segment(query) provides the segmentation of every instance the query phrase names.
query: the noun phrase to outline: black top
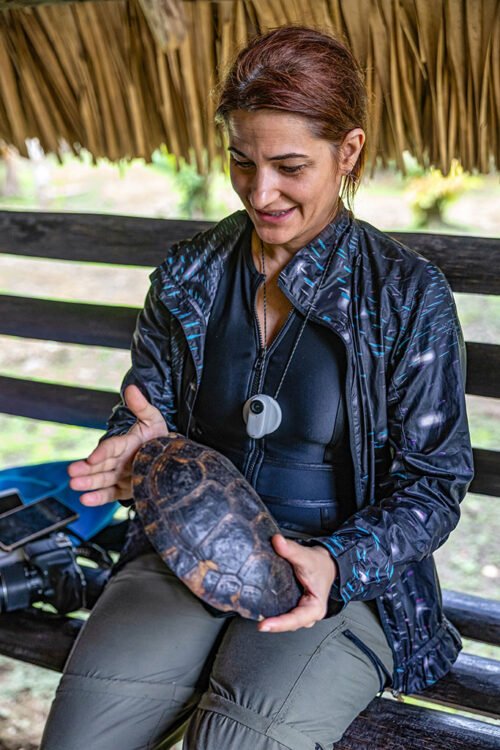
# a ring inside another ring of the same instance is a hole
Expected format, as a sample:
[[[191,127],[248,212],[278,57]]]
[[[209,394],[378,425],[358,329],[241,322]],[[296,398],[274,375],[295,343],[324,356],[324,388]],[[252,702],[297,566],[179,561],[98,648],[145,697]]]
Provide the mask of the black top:
[[[228,457],[255,488],[283,528],[308,533],[316,533],[333,528],[354,512],[352,476],[344,391],[346,360],[344,345],[340,338],[322,325],[308,321],[298,344],[277,399],[282,411],[282,422],[276,431],[258,440],[248,437],[242,414],[243,405],[250,396],[259,392],[274,396],[304,318],[296,309],[292,310],[282,328],[267,350],[267,355],[262,365],[260,336],[255,309],[256,291],[265,278],[255,267],[251,253],[251,224],[238,247],[231,255],[217,291],[208,326],[201,383],[193,411],[192,436],[199,441],[216,449]]]

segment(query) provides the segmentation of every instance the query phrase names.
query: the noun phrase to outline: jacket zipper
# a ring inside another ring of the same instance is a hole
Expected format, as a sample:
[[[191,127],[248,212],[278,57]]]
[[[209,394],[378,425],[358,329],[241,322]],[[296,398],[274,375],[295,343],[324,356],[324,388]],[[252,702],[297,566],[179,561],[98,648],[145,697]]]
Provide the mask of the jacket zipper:
[[[251,438],[251,447],[246,469],[244,475],[247,480],[252,485],[253,474],[260,452],[260,440],[258,439]],[[255,373],[252,383],[251,390],[249,397],[257,394],[265,361],[261,350],[254,364],[253,369]]]
[[[164,301],[160,294],[159,298],[170,314],[175,318],[183,333],[192,363],[194,372],[194,383],[192,380],[188,387],[195,393],[191,398],[189,406],[188,417],[186,431],[186,437],[189,438],[189,431],[193,412],[201,380],[199,376],[194,356],[188,343],[187,335],[182,322],[176,314],[172,312],[168,304]],[[199,321],[204,321],[204,317],[198,304],[195,300],[186,295],[186,301],[193,309]],[[171,279],[172,282],[177,283],[175,279]]]
[[[338,337],[342,340],[346,352],[347,366],[346,383],[345,387],[346,393],[346,406],[348,415],[349,431],[349,439],[351,452],[353,459],[355,490],[356,494],[361,502],[361,483],[359,465],[354,437],[354,423],[352,403],[352,399],[350,393],[352,389],[353,376],[351,358],[350,352],[342,336],[338,333]]]
[[[263,369],[265,362],[263,341],[265,343],[262,332],[257,313],[256,303],[257,293],[262,283],[262,279],[260,283],[253,292],[253,308],[254,318],[258,332],[259,348],[259,352],[253,366],[253,370],[255,374],[252,380],[250,391],[249,398],[258,393],[261,384]],[[253,473],[260,453],[260,440],[251,438],[251,447],[244,475],[248,482],[252,484]]]
[[[258,332],[260,349],[252,369],[256,373],[252,382],[249,397],[261,392],[261,388],[263,369],[266,363],[266,359],[264,355],[263,338],[262,331],[257,314],[256,305],[256,293],[258,286],[254,294],[254,316]],[[244,473],[245,478],[253,485],[253,476],[258,458],[263,452],[262,447],[264,438],[252,439],[250,452],[246,470]],[[277,335],[271,343],[270,347],[266,347],[267,355],[271,351],[276,348],[288,329],[293,310],[293,306]]]

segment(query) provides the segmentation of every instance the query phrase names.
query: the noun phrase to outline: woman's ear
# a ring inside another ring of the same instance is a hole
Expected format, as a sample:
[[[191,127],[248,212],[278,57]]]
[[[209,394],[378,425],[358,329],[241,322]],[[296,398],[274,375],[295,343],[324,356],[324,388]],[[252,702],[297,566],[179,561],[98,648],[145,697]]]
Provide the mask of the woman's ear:
[[[364,144],[366,138],[365,133],[361,128],[355,128],[348,132],[344,138],[340,148],[340,162],[339,164],[341,173],[345,175],[349,174],[354,167],[357,161]]]

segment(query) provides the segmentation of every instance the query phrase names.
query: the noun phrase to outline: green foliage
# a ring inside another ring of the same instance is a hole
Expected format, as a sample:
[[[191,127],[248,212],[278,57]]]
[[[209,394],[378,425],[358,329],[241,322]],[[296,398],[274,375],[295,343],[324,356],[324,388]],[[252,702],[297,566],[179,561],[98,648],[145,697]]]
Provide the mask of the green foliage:
[[[169,153],[164,145],[152,154],[152,161],[155,169],[169,176],[179,194],[179,203],[178,218],[190,218],[214,220],[220,219],[240,206],[239,202],[233,194],[227,170],[217,160],[209,173],[203,176],[198,173],[195,166],[182,160],[179,163],[174,155]]]
[[[466,192],[480,185],[480,180],[465,172],[457,160],[453,160],[448,175],[444,175],[440,170],[432,167],[427,171],[413,167],[412,174],[407,183],[406,194],[409,199],[417,227],[421,228],[426,227],[434,223],[444,223],[446,208]]]
[[[101,431],[83,428],[4,415],[0,415],[0,428],[3,437],[0,452],[0,469],[23,464],[34,464],[48,461],[65,460],[73,460],[86,457],[95,446],[101,434]]]
[[[154,151],[151,158],[152,160],[152,164],[156,171],[164,172],[165,174],[172,175],[176,174],[177,170],[177,160],[174,154],[170,153],[163,143],[158,149]]]
[[[169,153],[163,144],[152,156],[152,161],[156,168],[174,177],[176,186],[181,195],[180,206],[181,215],[186,218],[202,218],[206,215],[209,198],[209,176],[198,174],[195,164],[190,164],[182,160],[178,162],[175,156]]]

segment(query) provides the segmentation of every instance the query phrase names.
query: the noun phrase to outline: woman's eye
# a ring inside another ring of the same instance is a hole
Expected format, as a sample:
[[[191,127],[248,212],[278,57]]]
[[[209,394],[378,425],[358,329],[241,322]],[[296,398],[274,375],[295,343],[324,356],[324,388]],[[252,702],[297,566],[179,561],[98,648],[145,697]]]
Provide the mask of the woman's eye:
[[[286,174],[296,174],[303,170],[305,166],[305,165],[290,166],[286,166],[282,165],[281,167],[281,171]]]
[[[233,162],[238,168],[243,169],[249,169],[253,167],[254,166],[252,162],[249,162],[239,161],[233,158]]]

